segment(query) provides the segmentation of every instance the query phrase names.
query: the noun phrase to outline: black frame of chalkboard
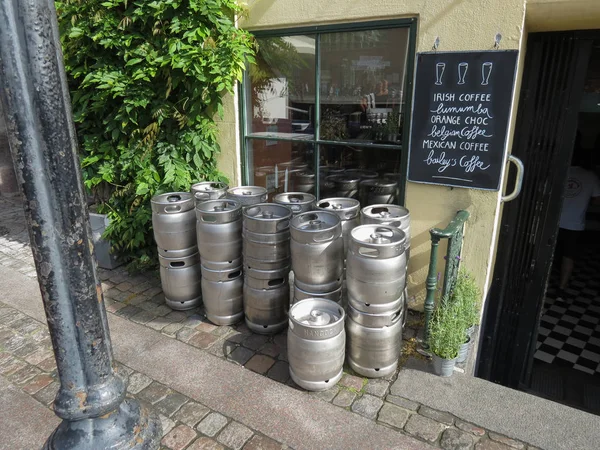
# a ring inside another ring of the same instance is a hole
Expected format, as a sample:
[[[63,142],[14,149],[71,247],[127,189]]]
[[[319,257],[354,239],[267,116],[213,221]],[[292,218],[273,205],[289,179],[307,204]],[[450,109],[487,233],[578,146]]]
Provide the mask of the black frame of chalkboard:
[[[415,57],[414,72],[411,97],[412,98],[410,116],[410,129],[407,147],[408,151],[406,170],[406,180],[414,183],[444,186],[453,188],[472,189],[488,191],[499,191],[507,169],[506,167],[509,155],[508,151],[509,133],[512,118],[515,117],[514,103],[518,93],[517,89],[516,76],[518,71],[519,53],[519,49],[497,49],[491,50],[437,51],[416,52]],[[515,53],[517,56],[513,76],[513,83],[510,106],[510,112],[507,123],[507,131],[505,135],[503,147],[502,169],[498,178],[498,185],[494,188],[487,188],[463,186],[440,182],[433,182],[410,179],[409,174],[412,140],[412,129],[416,90],[417,86],[416,82],[419,68],[418,59],[420,55],[425,55],[436,54],[440,55],[447,54],[457,54],[484,53],[482,52],[497,53]]]

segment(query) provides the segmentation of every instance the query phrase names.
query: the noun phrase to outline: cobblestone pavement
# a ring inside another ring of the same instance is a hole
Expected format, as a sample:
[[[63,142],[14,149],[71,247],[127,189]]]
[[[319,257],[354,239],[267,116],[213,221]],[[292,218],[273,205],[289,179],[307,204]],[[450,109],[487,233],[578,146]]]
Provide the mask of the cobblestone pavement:
[[[99,269],[107,311],[142,325],[194,347],[200,352],[207,352],[301,391],[289,377],[286,331],[271,337],[253,334],[243,323],[233,326],[215,326],[206,319],[202,307],[183,312],[172,311],[165,303],[157,273],[148,273],[130,276],[122,267],[111,271]],[[356,376],[348,367],[338,385],[324,392],[306,394],[368,418],[388,427],[443,449],[509,450],[534,448],[525,444],[491,432],[446,413],[391,394],[390,389],[398,374],[382,379],[368,379]],[[220,448],[271,449],[288,447],[210,409],[126,366],[119,365],[129,376],[129,394],[143,401],[151,403],[160,414],[165,435],[161,444],[167,449],[216,449]],[[50,407],[58,387],[55,364],[46,325],[0,302],[0,373],[43,404]],[[0,223],[0,265],[14,269],[31,278],[36,277],[21,205],[18,199],[0,197],[3,218]],[[404,337],[405,353],[411,353],[415,345],[415,329],[408,327]],[[413,315],[408,319],[413,325],[419,322],[419,316]]]

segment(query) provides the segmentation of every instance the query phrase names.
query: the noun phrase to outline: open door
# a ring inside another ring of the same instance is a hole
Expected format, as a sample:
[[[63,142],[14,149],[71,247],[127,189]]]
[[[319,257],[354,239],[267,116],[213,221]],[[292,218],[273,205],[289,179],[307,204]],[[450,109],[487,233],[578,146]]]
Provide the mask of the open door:
[[[590,58],[593,39],[589,34],[582,32],[562,32],[558,33],[538,33],[529,35],[523,80],[512,154],[524,162],[525,171],[521,195],[513,201],[505,204],[501,224],[497,257],[483,318],[477,369],[477,376],[514,388],[526,388],[529,383],[538,326],[555,245],[569,163],[576,135],[577,115],[583,92],[586,69]]]

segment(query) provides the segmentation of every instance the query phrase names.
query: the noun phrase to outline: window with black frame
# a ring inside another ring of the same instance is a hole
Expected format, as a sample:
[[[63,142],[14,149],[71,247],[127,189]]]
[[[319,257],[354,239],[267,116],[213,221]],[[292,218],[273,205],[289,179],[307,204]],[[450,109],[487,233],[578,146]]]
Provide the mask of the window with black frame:
[[[302,34],[293,31],[276,34],[269,32],[257,33],[258,52],[255,64],[249,67],[244,85],[244,149],[246,184],[267,187],[270,196],[282,192],[310,192],[321,198],[336,196],[359,196],[360,186],[378,192],[377,202],[398,203],[403,190],[406,156],[403,151],[409,111],[407,74],[411,71],[409,41],[412,20],[405,23],[370,29],[365,28],[336,30],[327,27],[318,32]],[[360,198],[372,203],[367,195]]]

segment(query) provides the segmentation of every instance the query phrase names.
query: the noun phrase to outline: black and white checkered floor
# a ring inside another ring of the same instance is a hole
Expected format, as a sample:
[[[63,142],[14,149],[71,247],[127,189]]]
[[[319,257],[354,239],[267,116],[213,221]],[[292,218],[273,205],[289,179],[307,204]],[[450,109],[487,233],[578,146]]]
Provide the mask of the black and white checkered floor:
[[[536,353],[534,357],[539,360],[550,364],[573,368],[586,373],[600,376],[600,258],[595,251],[588,251],[585,257],[577,264],[570,283],[570,287],[566,290],[570,298],[562,300],[556,300],[556,288],[551,281],[548,289],[540,323]],[[556,280],[559,274],[554,272],[551,278]]]

